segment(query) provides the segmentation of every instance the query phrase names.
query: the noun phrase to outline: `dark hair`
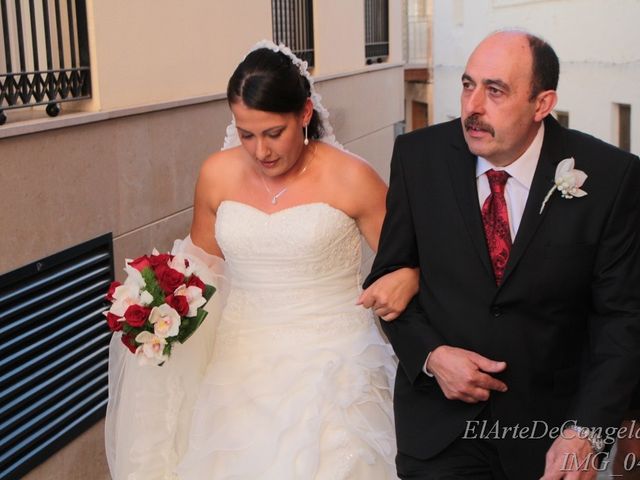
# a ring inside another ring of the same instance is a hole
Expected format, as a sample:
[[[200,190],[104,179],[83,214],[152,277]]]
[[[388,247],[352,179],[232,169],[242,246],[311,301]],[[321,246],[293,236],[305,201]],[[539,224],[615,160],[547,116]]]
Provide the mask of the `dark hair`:
[[[303,110],[306,100],[310,97],[311,91],[309,81],[301,74],[299,69],[288,56],[280,52],[275,52],[267,48],[262,48],[253,51],[240,63],[230,78],[227,87],[227,98],[230,105],[240,101],[250,108],[267,112],[284,113],[298,113]],[[317,139],[323,135],[318,113],[314,108],[312,117],[308,126],[308,134],[310,138]]]
[[[532,71],[531,94],[530,99],[533,100],[541,92],[547,90],[557,90],[559,75],[559,60],[554,50],[547,42],[540,38],[531,34],[527,34],[532,56]]]

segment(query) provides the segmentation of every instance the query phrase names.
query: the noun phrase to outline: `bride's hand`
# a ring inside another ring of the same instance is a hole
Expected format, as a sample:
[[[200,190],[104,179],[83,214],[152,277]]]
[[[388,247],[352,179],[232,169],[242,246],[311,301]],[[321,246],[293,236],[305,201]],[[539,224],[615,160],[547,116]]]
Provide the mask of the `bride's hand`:
[[[362,292],[357,302],[358,305],[373,309],[374,313],[384,320],[389,321],[395,320],[405,309],[409,302],[418,291],[418,286],[419,270],[416,268],[402,268],[382,276]]]

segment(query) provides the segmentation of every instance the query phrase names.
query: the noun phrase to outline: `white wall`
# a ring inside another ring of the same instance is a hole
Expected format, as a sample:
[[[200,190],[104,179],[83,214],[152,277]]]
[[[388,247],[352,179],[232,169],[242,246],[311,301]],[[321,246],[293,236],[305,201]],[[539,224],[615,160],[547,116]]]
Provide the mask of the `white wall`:
[[[640,153],[640,49],[640,31],[636,25],[640,15],[640,0],[620,0],[605,2],[598,0],[435,0],[434,11],[434,115],[437,123],[459,115],[460,78],[467,58],[475,46],[484,36],[497,29],[513,27],[524,28],[546,39],[553,47],[560,58],[561,66],[558,109],[570,113],[570,127],[585,131],[613,144],[618,143],[613,103],[626,103],[631,105],[631,150],[636,154]]]

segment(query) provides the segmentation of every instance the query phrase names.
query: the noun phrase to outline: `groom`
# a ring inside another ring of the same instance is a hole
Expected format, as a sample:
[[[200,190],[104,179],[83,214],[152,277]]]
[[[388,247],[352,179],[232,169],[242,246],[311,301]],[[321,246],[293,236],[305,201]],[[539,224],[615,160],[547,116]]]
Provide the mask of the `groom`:
[[[381,323],[400,361],[395,388],[395,412],[398,448],[397,467],[402,479],[456,478],[483,479],[593,478],[604,454],[597,455],[612,427],[619,425],[640,372],[640,160],[588,135],[561,127],[550,115],[555,105],[559,67],[556,54],[546,42],[525,32],[498,32],[483,40],[471,55],[462,76],[461,118],[398,137],[394,148],[386,215],[377,256],[365,287],[385,273],[406,265],[421,268],[420,291],[398,320]],[[383,300],[365,291],[364,303],[381,313]],[[553,185],[562,161],[565,195]]]

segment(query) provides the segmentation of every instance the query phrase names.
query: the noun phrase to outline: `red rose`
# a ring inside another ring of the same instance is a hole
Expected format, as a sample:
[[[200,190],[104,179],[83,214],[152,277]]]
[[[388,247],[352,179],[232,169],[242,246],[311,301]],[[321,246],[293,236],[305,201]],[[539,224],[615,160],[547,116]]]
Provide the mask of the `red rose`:
[[[135,353],[137,348],[135,342],[134,338],[130,335],[125,335],[123,334],[121,338],[122,343],[133,353]]]
[[[137,258],[128,263],[128,264],[134,268],[139,271],[142,271],[144,268],[152,266],[149,258],[146,254],[142,256]]]
[[[119,317],[109,312],[108,312],[106,316],[107,323],[109,328],[113,331],[117,331],[122,330],[122,323],[124,322],[119,321],[121,317]]]
[[[188,313],[189,309],[189,305],[186,296],[182,295],[174,295],[172,294],[165,297],[165,302],[171,307],[177,311],[180,316],[184,316]]]
[[[117,287],[123,285],[119,282],[115,281],[110,284],[106,297],[107,300],[112,302],[113,300],[113,295]]]
[[[155,271],[158,282],[163,291],[168,294],[172,294],[184,281],[184,275],[166,265],[161,264],[157,267]]]
[[[173,256],[169,254],[159,254],[157,255],[152,255],[149,259],[151,265],[154,270],[160,265],[165,265],[169,263],[173,258]]]
[[[202,291],[203,295],[204,293],[206,288],[205,284],[201,281],[201,279],[194,274],[189,279],[187,283],[187,287],[191,286],[195,286],[199,287]]]
[[[131,326],[137,328],[143,326],[150,314],[151,310],[152,309],[135,304],[129,306],[125,312],[124,317],[127,323]]]

